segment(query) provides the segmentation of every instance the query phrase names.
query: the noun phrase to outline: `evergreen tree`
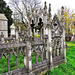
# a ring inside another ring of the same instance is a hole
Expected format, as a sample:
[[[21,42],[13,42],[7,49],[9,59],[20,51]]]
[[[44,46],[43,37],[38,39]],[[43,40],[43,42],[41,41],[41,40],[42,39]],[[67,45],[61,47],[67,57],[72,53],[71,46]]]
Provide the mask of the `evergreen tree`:
[[[7,17],[8,21],[8,35],[11,35],[9,34],[10,32],[10,26],[13,22],[13,19],[11,18],[12,14],[12,11],[11,10],[4,0],[0,0],[0,13],[6,14],[4,15]]]

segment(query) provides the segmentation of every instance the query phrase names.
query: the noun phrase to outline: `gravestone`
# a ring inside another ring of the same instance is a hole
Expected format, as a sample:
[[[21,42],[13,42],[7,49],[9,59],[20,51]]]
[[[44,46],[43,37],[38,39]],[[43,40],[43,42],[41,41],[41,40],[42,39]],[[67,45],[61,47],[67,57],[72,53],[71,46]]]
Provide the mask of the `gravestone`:
[[[16,35],[15,30],[16,29],[13,23],[10,27],[11,32],[11,36]]]
[[[8,20],[5,15],[0,13],[0,36],[2,31],[4,36],[4,37],[8,37]]]

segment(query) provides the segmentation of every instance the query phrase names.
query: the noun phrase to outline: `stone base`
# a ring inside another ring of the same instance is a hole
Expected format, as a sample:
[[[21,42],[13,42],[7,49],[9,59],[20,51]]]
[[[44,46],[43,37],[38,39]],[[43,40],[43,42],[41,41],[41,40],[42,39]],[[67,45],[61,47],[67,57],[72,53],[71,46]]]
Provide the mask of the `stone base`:
[[[54,64],[50,65],[50,69],[52,70],[53,69],[53,65]]]

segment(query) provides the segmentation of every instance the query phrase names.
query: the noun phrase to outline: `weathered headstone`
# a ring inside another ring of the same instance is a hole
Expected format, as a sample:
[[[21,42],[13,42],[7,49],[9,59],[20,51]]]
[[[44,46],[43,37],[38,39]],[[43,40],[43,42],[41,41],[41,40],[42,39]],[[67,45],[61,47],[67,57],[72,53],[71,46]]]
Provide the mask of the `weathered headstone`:
[[[4,37],[8,37],[8,20],[4,14],[0,14],[0,36],[2,31],[4,36]]]
[[[11,36],[12,36],[16,34],[15,31],[16,28],[15,27],[13,23],[10,27],[11,32]]]

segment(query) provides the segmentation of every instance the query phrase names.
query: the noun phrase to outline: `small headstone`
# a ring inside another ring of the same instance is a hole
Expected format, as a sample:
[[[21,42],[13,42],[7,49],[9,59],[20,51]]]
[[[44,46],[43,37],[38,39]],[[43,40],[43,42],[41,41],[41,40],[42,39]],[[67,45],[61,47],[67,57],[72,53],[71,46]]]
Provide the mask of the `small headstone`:
[[[10,27],[11,32],[11,36],[15,35],[16,34],[15,31],[15,27],[13,23]]]

